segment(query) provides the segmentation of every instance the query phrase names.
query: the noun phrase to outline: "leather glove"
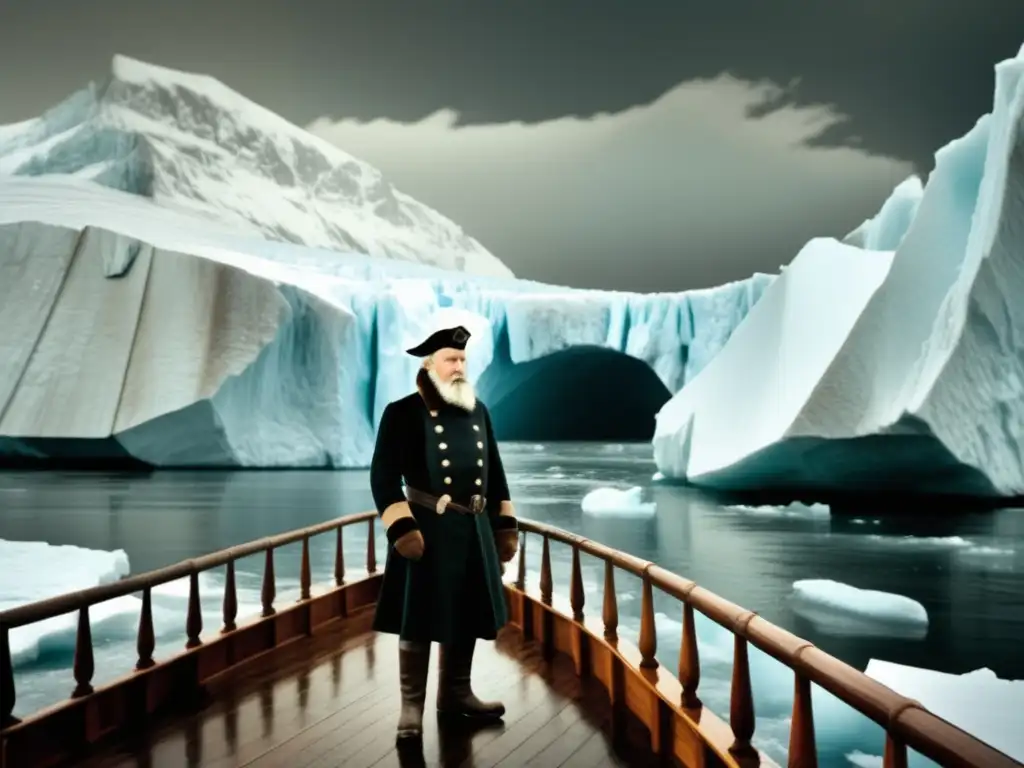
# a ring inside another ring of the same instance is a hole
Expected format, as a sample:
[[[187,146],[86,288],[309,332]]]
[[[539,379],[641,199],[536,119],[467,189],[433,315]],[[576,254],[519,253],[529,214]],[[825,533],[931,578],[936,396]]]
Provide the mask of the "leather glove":
[[[502,563],[507,563],[516,555],[518,547],[518,531],[514,528],[500,530],[495,532],[495,543],[499,558]]]
[[[417,529],[409,531],[398,538],[393,545],[396,551],[403,557],[410,560],[417,561],[422,558],[425,550],[425,542],[421,532]]]
[[[386,531],[387,538],[399,555],[407,559],[415,561],[419,560],[423,557],[425,549],[425,542],[416,520],[412,516],[401,518],[392,524]]]

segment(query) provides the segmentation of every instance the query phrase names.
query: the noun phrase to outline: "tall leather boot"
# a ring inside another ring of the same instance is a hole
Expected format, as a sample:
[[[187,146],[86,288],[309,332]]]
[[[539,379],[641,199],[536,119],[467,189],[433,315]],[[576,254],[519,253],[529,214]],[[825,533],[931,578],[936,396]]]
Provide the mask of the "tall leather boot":
[[[454,715],[483,719],[500,719],[505,713],[505,706],[500,702],[485,702],[476,697],[471,688],[471,675],[472,661],[475,648],[475,638],[454,644],[441,646],[440,654],[437,708],[439,714]]]
[[[401,700],[401,710],[396,739],[420,738],[422,734],[422,723],[426,692],[426,685],[429,667],[430,651],[430,642],[399,641],[399,661]]]

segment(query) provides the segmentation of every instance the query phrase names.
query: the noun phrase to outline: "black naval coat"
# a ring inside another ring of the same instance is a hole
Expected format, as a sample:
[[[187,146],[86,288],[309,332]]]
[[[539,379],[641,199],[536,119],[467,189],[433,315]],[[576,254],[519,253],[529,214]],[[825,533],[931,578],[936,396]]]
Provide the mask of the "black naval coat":
[[[400,635],[403,640],[448,643],[471,639],[495,639],[498,630],[507,623],[507,610],[494,531],[516,526],[506,477],[486,407],[478,400],[472,413],[443,401],[424,369],[417,375],[417,391],[388,405],[382,415],[369,476],[373,497],[392,544],[403,533],[418,526],[425,542],[424,555],[418,562],[404,558],[390,546],[373,625],[376,631]],[[449,510],[439,515],[435,508],[409,503],[403,490],[404,485],[437,497],[448,494],[454,502],[469,507],[472,495],[481,494],[486,497],[486,513],[471,515]]]

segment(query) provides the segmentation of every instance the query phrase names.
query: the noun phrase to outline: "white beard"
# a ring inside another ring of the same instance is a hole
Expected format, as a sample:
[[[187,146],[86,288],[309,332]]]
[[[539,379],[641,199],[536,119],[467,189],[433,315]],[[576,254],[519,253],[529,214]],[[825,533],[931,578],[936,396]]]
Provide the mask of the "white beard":
[[[433,369],[427,369],[427,373],[442,399],[449,404],[471,412],[475,409],[476,401],[475,391],[472,384],[466,379],[461,379],[445,382],[441,380]]]

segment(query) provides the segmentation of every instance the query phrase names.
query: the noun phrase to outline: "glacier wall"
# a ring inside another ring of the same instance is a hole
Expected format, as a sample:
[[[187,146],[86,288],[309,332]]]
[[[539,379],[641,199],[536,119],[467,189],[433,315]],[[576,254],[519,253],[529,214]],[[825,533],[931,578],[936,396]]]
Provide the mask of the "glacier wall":
[[[471,328],[471,375],[502,378],[502,369],[584,346],[605,349],[643,361],[671,394],[710,361],[773,279],[766,274],[715,289],[675,294],[643,295],[575,290],[509,279],[469,277],[448,271],[255,239],[248,240],[188,212],[168,210],[143,199],[73,178],[0,178],[0,455],[29,459],[137,460],[154,466],[361,467],[369,462],[377,423],[386,403],[411,391],[419,362],[403,352],[438,325],[461,323]]]
[[[663,474],[718,488],[861,492],[875,490],[1002,496],[1024,495],[1024,234],[1024,50],[1019,57],[997,65],[994,107],[969,133],[941,149],[919,200],[907,181],[864,231],[864,243],[896,245],[893,253],[857,249],[860,259],[845,256],[853,246],[825,240],[813,247],[826,255],[802,254],[769,289],[720,354],[659,413],[654,443],[656,461]],[[792,321],[812,299],[808,294],[831,295],[800,323]],[[873,257],[878,268],[866,277],[864,260]],[[821,260],[835,256],[834,270],[821,271]],[[736,400],[736,382],[745,379],[742,399]],[[763,349],[779,350],[774,360],[766,360]],[[904,234],[899,223],[914,212]]]

